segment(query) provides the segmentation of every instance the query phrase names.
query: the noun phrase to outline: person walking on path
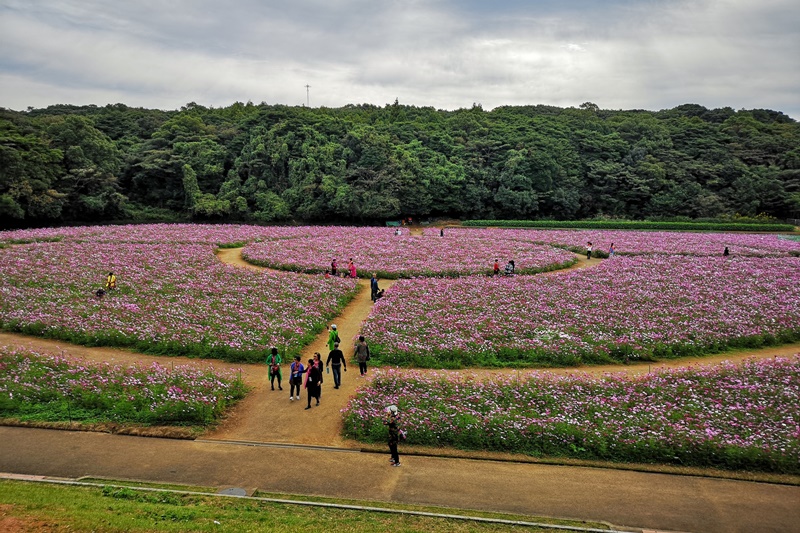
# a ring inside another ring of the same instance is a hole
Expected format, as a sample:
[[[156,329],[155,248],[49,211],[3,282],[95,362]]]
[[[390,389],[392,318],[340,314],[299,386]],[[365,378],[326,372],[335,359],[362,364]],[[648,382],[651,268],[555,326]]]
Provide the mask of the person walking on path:
[[[327,344],[329,351],[333,350],[335,346],[335,343],[341,342],[338,333],[337,326],[336,324],[332,324],[329,331],[329,335],[328,339]]]
[[[394,405],[387,406],[387,414],[384,420],[384,424],[388,425],[388,444],[391,457],[390,462],[393,467],[401,467],[398,450],[398,444],[400,439],[399,418],[398,408]]]
[[[308,401],[306,409],[307,410],[311,408],[311,402],[312,398],[316,398],[316,405],[319,406],[320,402],[320,397],[322,378],[321,367],[315,363],[314,359],[310,359],[308,362],[309,366],[306,375],[305,387],[307,391]]]
[[[587,260],[591,259],[592,249],[593,248],[592,243],[591,241],[588,241],[586,246]]]
[[[294,361],[291,365],[290,370],[290,401],[295,399],[300,400],[300,393],[302,382],[302,378],[306,370],[301,361],[301,357],[298,355],[294,357]],[[295,394],[295,389],[296,391],[296,397]]]
[[[341,374],[342,368],[343,366],[346,373],[346,361],[343,353],[339,348],[339,343],[336,342],[326,361],[326,365],[329,365],[332,371],[334,380],[334,388],[337,389],[341,386]]]
[[[370,355],[369,348],[365,341],[365,336],[359,336],[359,340],[355,347],[355,351],[354,356],[359,364],[360,374],[363,378],[367,373],[367,363],[370,359]]]
[[[279,390],[283,390],[281,384],[282,378],[281,367],[282,359],[276,347],[271,348],[271,355],[267,359],[267,363],[269,367],[269,375],[272,390],[275,390],[274,383],[276,377],[277,377]]]
[[[370,281],[371,293],[371,299],[373,303],[377,300],[376,296],[379,290],[378,283],[377,274],[373,273]]]
[[[321,355],[319,352],[315,352],[313,356],[313,360],[315,365],[319,368],[320,374],[320,386],[324,380],[324,375],[326,372],[330,373],[330,368],[325,369],[325,365],[321,359]],[[317,395],[317,400],[319,401],[321,397],[321,386]]]

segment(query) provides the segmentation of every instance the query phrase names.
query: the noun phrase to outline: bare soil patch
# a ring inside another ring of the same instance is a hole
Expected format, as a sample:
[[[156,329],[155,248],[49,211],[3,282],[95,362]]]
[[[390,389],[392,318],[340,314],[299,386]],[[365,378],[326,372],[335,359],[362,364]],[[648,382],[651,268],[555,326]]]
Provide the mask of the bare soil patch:
[[[7,533],[22,533],[52,531],[68,531],[70,528],[23,516],[21,517],[12,515],[11,512],[14,508],[14,505],[0,504],[0,531]]]

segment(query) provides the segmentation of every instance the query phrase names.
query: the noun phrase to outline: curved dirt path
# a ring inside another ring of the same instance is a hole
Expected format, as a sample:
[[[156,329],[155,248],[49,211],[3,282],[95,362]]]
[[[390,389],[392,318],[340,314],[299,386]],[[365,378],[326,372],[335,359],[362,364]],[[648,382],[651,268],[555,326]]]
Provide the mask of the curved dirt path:
[[[341,437],[342,422],[340,413],[363,380],[359,374],[358,365],[351,362],[355,342],[360,331],[362,322],[367,318],[373,305],[370,296],[369,281],[363,279],[358,281],[361,290],[332,323],[336,323],[342,343],[340,347],[348,359],[347,370],[342,372],[341,388],[333,389],[333,376],[329,373],[324,374],[320,407],[312,400],[312,409],[306,410],[308,402],[305,390],[300,391],[301,400],[290,400],[287,376],[290,362],[284,361],[282,391],[275,382],[275,391],[271,387],[265,365],[259,367],[262,375],[249,383],[254,389],[247,396],[216,429],[207,433],[204,438],[211,440],[287,443],[344,447],[358,444],[348,443]],[[303,365],[318,351],[326,361],[329,351],[327,346],[328,330],[324,330],[302,352]],[[246,262],[241,256],[241,248],[219,250],[216,255],[222,262],[238,268],[264,269]],[[388,290],[395,283],[391,280],[380,280],[381,287]]]

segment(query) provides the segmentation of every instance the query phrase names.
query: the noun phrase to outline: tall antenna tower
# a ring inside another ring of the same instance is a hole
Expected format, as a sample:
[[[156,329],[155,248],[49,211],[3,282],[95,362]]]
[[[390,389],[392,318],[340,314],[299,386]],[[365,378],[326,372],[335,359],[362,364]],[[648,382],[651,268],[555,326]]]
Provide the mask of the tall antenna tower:
[[[306,84],[305,87],[307,91],[307,107],[310,107],[310,103],[309,92],[310,85]]]

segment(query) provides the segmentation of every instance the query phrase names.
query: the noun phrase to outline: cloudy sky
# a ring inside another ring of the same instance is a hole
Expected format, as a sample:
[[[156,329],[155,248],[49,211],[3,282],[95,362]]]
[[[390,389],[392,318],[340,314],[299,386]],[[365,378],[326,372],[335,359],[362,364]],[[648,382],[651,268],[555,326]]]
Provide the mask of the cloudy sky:
[[[159,0],[0,0],[0,106],[17,110],[60,103],[105,105],[118,102],[137,107],[176,109],[189,102],[217,108],[240,102],[338,107],[350,103],[384,105],[397,99],[403,104],[456,110],[479,102],[486,110],[503,105],[545,104],[568,107],[591,101],[606,109],[663,109],[690,102],[709,107],[770,108],[800,119],[800,2],[796,0]]]

